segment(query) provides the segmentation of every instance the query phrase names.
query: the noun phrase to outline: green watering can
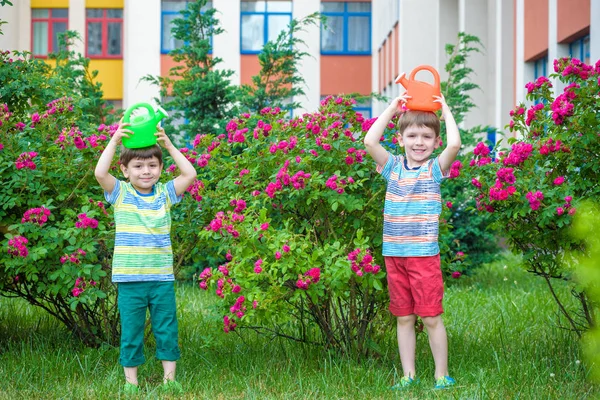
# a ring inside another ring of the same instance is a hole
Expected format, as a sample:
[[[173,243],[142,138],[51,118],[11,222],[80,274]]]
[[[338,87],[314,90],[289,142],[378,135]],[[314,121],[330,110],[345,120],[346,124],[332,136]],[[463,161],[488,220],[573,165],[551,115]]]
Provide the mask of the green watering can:
[[[138,103],[131,106],[126,110],[122,121],[131,125],[126,128],[133,132],[129,138],[123,138],[122,143],[127,148],[139,148],[153,146],[157,141],[155,134],[157,131],[156,126],[162,119],[168,116],[168,113],[163,109],[160,106],[156,112],[155,112],[153,107],[147,103]],[[137,115],[132,117],[130,113],[139,108],[145,108],[148,110],[148,114]]]

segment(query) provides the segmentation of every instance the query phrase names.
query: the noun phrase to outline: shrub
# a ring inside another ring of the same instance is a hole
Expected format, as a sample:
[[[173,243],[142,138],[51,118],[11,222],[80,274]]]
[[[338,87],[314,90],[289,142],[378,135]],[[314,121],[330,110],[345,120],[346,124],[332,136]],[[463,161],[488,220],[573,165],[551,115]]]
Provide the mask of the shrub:
[[[600,210],[597,204],[588,201],[581,204],[573,225],[572,235],[585,243],[585,252],[571,254],[576,263],[575,272],[577,281],[585,291],[594,307],[587,311],[593,324],[593,328],[584,337],[584,347],[589,364],[591,366],[592,376],[596,381],[600,381],[600,329],[597,325],[598,309],[600,302],[600,287],[597,285],[600,280],[600,270],[598,267],[598,260],[600,260],[600,239],[595,233],[596,228],[600,222],[599,214]]]
[[[0,231],[4,237],[0,254],[0,295],[22,297],[35,306],[43,308],[62,322],[87,345],[97,345],[103,341],[116,344],[118,337],[118,321],[113,288],[109,278],[110,258],[112,251],[111,223],[93,175],[96,160],[113,127],[97,124],[101,119],[110,117],[102,106],[101,93],[87,69],[87,61],[70,52],[64,51],[49,58],[57,63],[54,69],[25,52],[0,53],[0,76],[4,83],[2,97],[9,102],[0,105],[0,205]],[[76,35],[69,33],[66,40],[73,40]]]
[[[551,81],[545,76],[527,84],[529,105],[519,103],[512,112],[509,128],[517,137],[507,139],[511,149],[503,149],[498,145],[493,154],[483,142],[474,148],[469,165],[465,167],[464,174],[476,190],[477,209],[492,216],[495,225],[507,238],[512,249],[523,254],[525,263],[529,271],[544,278],[570,328],[579,334],[593,323],[589,310],[589,299],[580,287],[573,285],[573,293],[581,306],[580,310],[569,310],[553,289],[553,279],[561,279],[572,283],[573,259],[568,256],[572,250],[583,250],[582,242],[568,234],[579,203],[587,199],[597,199],[600,192],[598,182],[600,146],[598,135],[600,128],[600,106],[598,100],[600,61],[595,66],[587,65],[576,59],[562,58],[554,62],[554,72],[550,77],[565,88],[553,94]]]
[[[452,230],[444,230],[440,236],[441,251],[446,264],[454,262],[456,271],[469,274],[474,268],[492,260],[499,250],[497,235],[497,231],[490,228],[491,216],[484,213],[478,213],[475,209],[475,201],[472,195],[464,186],[469,184],[461,179],[449,179],[441,186],[442,198],[450,200],[451,207],[444,216]],[[466,114],[476,107],[470,96],[470,92],[480,88],[469,79],[474,72],[469,66],[469,58],[472,54],[482,52],[482,45],[477,37],[461,32],[458,36],[457,44],[446,44],[446,53],[449,57],[445,67],[448,77],[441,85],[443,93],[457,123],[463,122]],[[466,129],[461,128],[462,149],[457,158],[456,162],[457,166],[466,164],[468,155],[465,150],[470,151],[475,145],[480,137],[495,130],[488,126],[476,126]],[[441,132],[445,131],[444,125]]]

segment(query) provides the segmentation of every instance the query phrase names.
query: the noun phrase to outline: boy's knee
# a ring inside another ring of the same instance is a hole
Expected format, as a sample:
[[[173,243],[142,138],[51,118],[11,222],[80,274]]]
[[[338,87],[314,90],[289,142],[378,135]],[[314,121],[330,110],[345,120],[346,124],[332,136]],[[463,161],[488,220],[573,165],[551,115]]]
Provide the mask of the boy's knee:
[[[402,316],[397,316],[397,324],[400,325],[414,325],[416,321],[416,315],[414,314],[410,314],[412,315]]]
[[[427,329],[434,329],[440,326],[443,326],[443,322],[440,314],[439,316],[429,317],[423,317],[421,318],[423,322]]]

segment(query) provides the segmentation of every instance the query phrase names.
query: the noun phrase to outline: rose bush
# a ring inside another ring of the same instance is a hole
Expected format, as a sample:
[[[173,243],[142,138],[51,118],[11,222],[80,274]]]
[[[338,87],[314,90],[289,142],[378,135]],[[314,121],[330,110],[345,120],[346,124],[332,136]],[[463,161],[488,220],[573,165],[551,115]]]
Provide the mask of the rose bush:
[[[373,163],[367,159],[360,138],[370,125],[361,115],[352,110],[353,99],[329,97],[323,101],[320,111],[290,120],[284,119],[288,111],[268,107],[255,114],[245,114],[228,122],[226,134],[198,136],[194,147],[184,153],[199,166],[198,199],[205,221],[200,227],[199,237],[203,245],[219,250],[223,261],[217,268],[205,268],[200,275],[200,287],[212,291],[222,299],[224,330],[229,331],[243,327],[308,341],[317,341],[349,351],[364,351],[375,319],[386,304],[385,277],[377,248],[381,245],[382,203],[384,180],[377,177]]]
[[[309,342],[315,341],[351,352],[366,352],[377,327],[372,322],[384,317],[388,301],[385,274],[382,268],[381,245],[382,210],[386,181],[376,173],[374,164],[363,148],[362,139],[374,120],[367,120],[353,110],[354,100],[349,97],[328,97],[322,101],[319,111],[287,120],[287,111],[268,107],[255,114],[244,114],[228,122],[225,135],[199,135],[193,143],[193,148],[182,150],[198,168],[198,181],[193,190],[201,211],[198,215],[200,246],[186,246],[186,228],[180,225],[175,228],[185,247],[201,253],[203,246],[216,249],[221,255],[221,265],[205,268],[199,275],[199,287],[214,293],[221,299],[220,308],[226,333],[243,327]],[[396,152],[394,119],[388,126],[383,143],[391,152]],[[448,273],[455,272],[455,266],[444,264]],[[464,255],[450,257],[459,263]],[[187,242],[199,240],[188,235]]]
[[[562,279],[571,283],[574,264],[570,251],[585,249],[580,240],[568,234],[579,204],[586,199],[598,199],[600,188],[598,178],[600,171],[600,104],[599,100],[600,80],[600,61],[591,66],[576,59],[565,58],[554,61],[554,73],[550,76],[564,88],[555,95],[550,80],[544,76],[527,85],[529,105],[519,103],[511,113],[510,131],[517,136],[508,139],[509,148],[501,148],[499,143],[493,154],[483,141],[476,146],[463,172],[476,190],[477,209],[494,217],[494,224],[503,232],[513,250],[523,254],[524,263],[529,271],[544,278],[569,326],[579,334],[595,322],[588,295],[575,285],[572,292],[581,306],[579,310],[570,310],[554,291],[553,279]]]
[[[51,57],[49,63],[34,58],[28,53],[0,52],[0,76],[3,82],[2,99],[8,102],[0,105],[0,231],[3,235],[0,257],[0,294],[4,296],[18,296],[46,310],[66,325],[75,335],[88,345],[97,345],[101,342],[118,343],[118,321],[113,286],[110,282],[110,259],[112,251],[112,221],[104,207],[104,200],[93,175],[97,159],[115,126],[98,125],[103,119],[110,120],[109,110],[103,107],[102,94],[87,67],[89,61],[65,51]],[[48,64],[54,60],[56,64],[53,68]],[[75,38],[70,34],[68,40]]]

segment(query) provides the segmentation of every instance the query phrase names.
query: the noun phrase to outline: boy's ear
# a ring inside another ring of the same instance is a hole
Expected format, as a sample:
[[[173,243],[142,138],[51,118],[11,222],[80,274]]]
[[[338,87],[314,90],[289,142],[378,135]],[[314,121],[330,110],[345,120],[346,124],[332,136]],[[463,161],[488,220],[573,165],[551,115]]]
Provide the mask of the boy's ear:
[[[398,133],[396,137],[397,137],[397,140],[400,147],[404,147],[403,139],[402,134]]]
[[[129,175],[127,167],[122,164],[119,164],[120,168],[122,172],[126,179],[127,177],[128,179],[128,175]]]

